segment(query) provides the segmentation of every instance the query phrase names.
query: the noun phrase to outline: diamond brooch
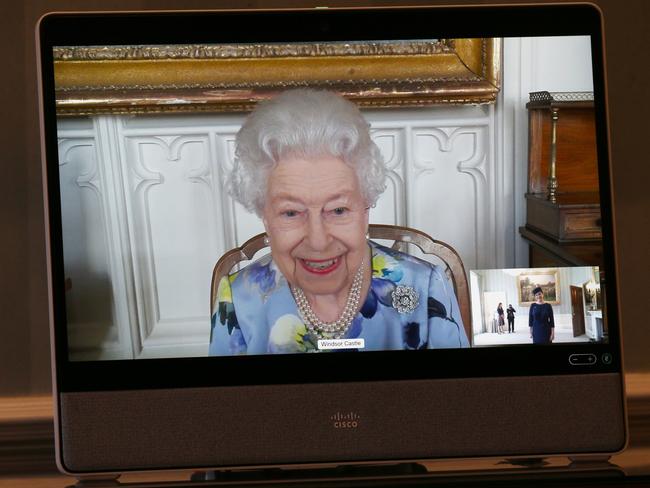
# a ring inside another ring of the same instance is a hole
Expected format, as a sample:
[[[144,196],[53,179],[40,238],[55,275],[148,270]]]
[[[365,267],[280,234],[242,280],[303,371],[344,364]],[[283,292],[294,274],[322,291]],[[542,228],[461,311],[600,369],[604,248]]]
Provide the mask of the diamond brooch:
[[[413,312],[417,307],[419,303],[419,295],[413,286],[399,285],[391,292],[393,307],[400,313],[404,314]]]

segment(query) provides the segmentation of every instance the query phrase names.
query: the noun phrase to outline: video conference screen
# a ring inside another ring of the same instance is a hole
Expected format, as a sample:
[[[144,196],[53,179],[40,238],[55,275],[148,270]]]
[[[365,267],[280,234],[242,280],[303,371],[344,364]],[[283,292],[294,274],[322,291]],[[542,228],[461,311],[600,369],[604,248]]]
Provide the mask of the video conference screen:
[[[265,44],[57,46],[54,51],[61,217],[68,351],[70,361],[470,348],[543,347],[569,343],[608,343],[602,234],[590,38],[585,36]]]

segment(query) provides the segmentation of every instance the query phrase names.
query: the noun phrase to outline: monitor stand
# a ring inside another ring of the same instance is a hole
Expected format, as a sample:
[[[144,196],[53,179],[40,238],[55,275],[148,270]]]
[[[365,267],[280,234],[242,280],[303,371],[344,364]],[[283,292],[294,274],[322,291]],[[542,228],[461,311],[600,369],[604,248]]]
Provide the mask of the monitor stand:
[[[340,479],[383,478],[401,477],[423,475],[429,472],[423,464],[414,463],[404,463],[381,465],[344,465],[325,468],[309,469],[302,468],[294,469],[271,468],[258,470],[242,471],[234,471],[228,470],[197,472],[192,475],[191,481],[249,482],[255,481],[326,480]]]
[[[238,486],[263,487],[272,484],[279,487],[311,486],[319,488],[345,486],[379,486],[419,486],[423,483],[440,485],[461,480],[486,481],[496,482],[500,481],[565,480],[573,479],[584,480],[624,478],[626,473],[618,466],[609,462],[606,456],[596,456],[586,459],[569,459],[569,465],[555,466],[542,457],[505,459],[495,464],[504,466],[493,469],[472,469],[457,471],[429,471],[422,463],[409,463],[354,465],[346,465],[323,468],[300,468],[292,469],[274,468],[243,470],[210,470],[193,472],[188,481],[132,482],[120,482],[113,476],[92,475],[79,480],[72,488],[164,488],[233,487]]]

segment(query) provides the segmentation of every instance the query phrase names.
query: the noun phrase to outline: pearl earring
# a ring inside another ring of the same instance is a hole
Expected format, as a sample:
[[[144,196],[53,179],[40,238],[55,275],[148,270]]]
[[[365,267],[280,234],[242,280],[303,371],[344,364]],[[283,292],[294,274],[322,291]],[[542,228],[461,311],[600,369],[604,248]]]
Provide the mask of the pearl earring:
[[[265,234],[263,241],[263,242],[265,246],[269,246],[270,244],[270,238],[266,235]]]

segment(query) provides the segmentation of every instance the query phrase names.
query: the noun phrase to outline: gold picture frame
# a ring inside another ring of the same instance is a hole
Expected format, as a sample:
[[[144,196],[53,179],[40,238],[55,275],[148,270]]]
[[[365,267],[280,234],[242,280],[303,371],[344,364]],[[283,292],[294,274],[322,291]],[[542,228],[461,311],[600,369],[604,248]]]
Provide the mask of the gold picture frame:
[[[556,269],[550,269],[548,270],[531,270],[523,272],[518,275],[517,284],[519,303],[520,306],[530,306],[535,300],[532,291],[538,286],[542,288],[544,295],[544,301],[553,305],[561,304],[560,295],[559,271]]]
[[[54,47],[54,72],[57,114],[62,116],[164,112],[221,112],[248,111],[258,102],[284,89],[307,86],[334,90],[366,107],[393,107],[441,104],[485,104],[494,102],[500,89],[501,38],[477,38],[473,39],[437,39],[417,41],[207,45]]]

